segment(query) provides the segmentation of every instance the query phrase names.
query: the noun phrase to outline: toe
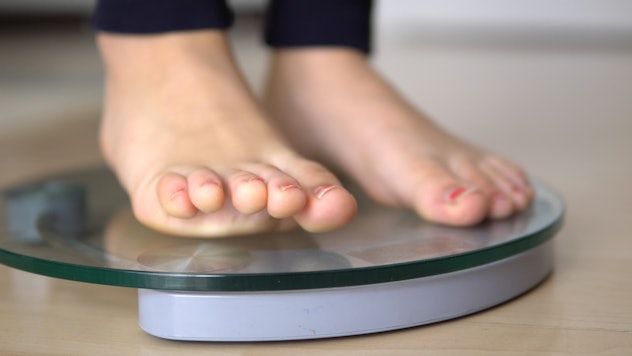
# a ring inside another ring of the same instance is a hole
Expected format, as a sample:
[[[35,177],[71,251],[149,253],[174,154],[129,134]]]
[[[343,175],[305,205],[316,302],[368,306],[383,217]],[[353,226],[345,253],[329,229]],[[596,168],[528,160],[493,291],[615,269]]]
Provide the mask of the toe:
[[[410,177],[410,181],[402,186],[417,187],[411,194],[405,194],[405,199],[409,199],[408,204],[414,207],[421,216],[431,221],[450,225],[465,226],[477,224],[487,216],[490,202],[483,183],[479,186],[474,182],[463,181],[453,174],[450,169],[438,162],[425,162],[424,166],[419,165]]]
[[[198,169],[188,175],[187,180],[189,198],[196,208],[205,213],[209,213],[217,211],[221,209],[224,203],[224,193],[220,177],[215,173],[208,169]]]
[[[510,216],[514,213],[515,206],[511,198],[503,193],[499,192],[494,192],[490,197],[490,202],[489,217],[493,219],[501,219],[506,218]]]
[[[511,181],[514,186],[523,190],[526,192],[532,187],[527,176],[523,170],[511,163],[506,160],[499,157],[493,157],[489,159],[488,158],[487,163],[505,176]]]
[[[488,167],[494,171],[500,182],[498,184],[503,186],[503,188],[507,196],[511,197],[517,210],[520,211],[525,209],[532,201],[534,196],[534,192],[527,176],[521,169],[503,159],[496,157],[488,161]]]
[[[251,172],[245,171],[239,171],[230,175],[228,183],[233,207],[239,212],[247,215],[256,213],[266,208],[267,204],[267,184],[263,178]]]
[[[247,170],[263,178],[267,185],[267,211],[270,216],[281,219],[291,217],[304,209],[307,201],[307,197],[299,182],[295,179],[274,166],[266,164],[250,165]]]
[[[270,179],[268,186],[268,212],[272,217],[279,218],[285,218],[290,217],[298,213],[304,209],[307,201],[307,196],[296,180],[286,178]]]
[[[337,229],[349,223],[355,217],[357,210],[357,204],[354,197],[338,182],[322,182],[314,187],[313,183],[308,189],[312,193],[308,195],[306,209],[294,216],[298,223],[305,229],[312,232],[323,232]]]
[[[466,181],[470,182],[481,190],[489,199],[489,206],[488,215],[490,218],[497,219],[505,218],[516,212],[516,205],[513,198],[513,191],[509,182],[491,166],[479,160],[473,160],[462,164],[455,168],[459,176]]]
[[[493,164],[484,164],[483,169],[493,182],[497,189],[504,197],[498,201],[510,201],[512,207],[511,212],[505,214],[501,214],[497,217],[505,217],[517,212],[525,209],[530,204],[530,199],[527,187],[522,185],[523,183],[517,181],[510,171],[504,170]]]
[[[421,187],[418,194],[415,195],[419,198],[415,207],[419,214],[431,221],[456,226],[469,226],[477,224],[483,220],[487,215],[490,203],[487,195],[473,185],[465,185],[457,181],[444,180],[433,182]]]
[[[157,184],[157,194],[160,205],[168,215],[179,218],[190,218],[196,215],[198,211],[189,198],[187,180],[184,176],[174,173],[165,173],[159,180]]]
[[[296,163],[289,165],[286,171],[297,180],[301,187],[307,192],[305,207],[298,213],[293,216],[301,227],[310,232],[320,232],[329,231],[344,226],[354,218],[357,211],[357,204],[354,197],[344,188],[339,180],[328,170],[321,165],[311,161],[300,161]]]

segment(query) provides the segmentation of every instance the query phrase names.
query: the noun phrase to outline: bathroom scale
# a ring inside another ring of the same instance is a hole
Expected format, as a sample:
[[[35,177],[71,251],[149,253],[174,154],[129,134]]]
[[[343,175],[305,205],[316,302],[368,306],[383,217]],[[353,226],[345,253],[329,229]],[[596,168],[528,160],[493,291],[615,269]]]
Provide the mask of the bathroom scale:
[[[424,221],[409,211],[375,205],[358,193],[359,210],[356,219],[347,227],[333,232],[313,234],[300,230],[224,238],[196,239],[170,236],[151,230],[136,221],[130,209],[129,200],[112,173],[103,167],[61,174],[3,189],[0,205],[0,262],[8,266],[42,275],[76,281],[134,288],[138,289],[139,326],[147,333],[165,339],[205,341],[262,341],[325,338],[364,334],[407,328],[451,319],[474,313],[510,300],[534,288],[551,273],[553,265],[553,237],[563,224],[564,204],[557,192],[540,181],[535,181],[536,197],[529,209],[508,219],[483,222],[477,226],[464,228],[443,226]]]

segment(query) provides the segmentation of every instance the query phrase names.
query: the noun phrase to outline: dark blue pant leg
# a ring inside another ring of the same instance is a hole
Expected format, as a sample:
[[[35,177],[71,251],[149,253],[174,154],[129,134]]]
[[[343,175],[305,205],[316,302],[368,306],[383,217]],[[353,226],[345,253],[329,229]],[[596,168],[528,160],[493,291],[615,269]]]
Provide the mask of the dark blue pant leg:
[[[131,33],[156,33],[174,31],[192,30],[208,28],[217,29],[225,29],[231,26],[233,22],[233,15],[224,0],[99,0],[95,8],[93,23],[97,30],[108,32]]]
[[[369,54],[371,48],[371,26],[372,0],[271,0],[266,17],[265,42],[272,47],[336,46],[350,47]]]
[[[272,47],[337,46],[354,48],[368,54],[371,48],[371,22],[372,0],[271,0],[266,17],[265,42]],[[94,15],[94,25],[97,30],[109,32],[134,33],[154,33],[208,28],[225,29],[232,25],[234,17],[224,0],[99,0]]]

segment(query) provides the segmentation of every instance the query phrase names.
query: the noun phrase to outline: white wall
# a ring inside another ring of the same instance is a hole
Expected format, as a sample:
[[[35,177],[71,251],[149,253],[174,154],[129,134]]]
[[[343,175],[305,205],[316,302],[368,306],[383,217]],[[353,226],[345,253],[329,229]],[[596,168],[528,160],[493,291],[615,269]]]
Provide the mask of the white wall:
[[[489,27],[506,28],[521,28],[526,29],[538,27],[553,28],[611,30],[619,32],[632,32],[632,0],[627,0],[383,0],[378,3],[377,19],[389,29],[406,29],[421,26],[446,26],[464,28]]]

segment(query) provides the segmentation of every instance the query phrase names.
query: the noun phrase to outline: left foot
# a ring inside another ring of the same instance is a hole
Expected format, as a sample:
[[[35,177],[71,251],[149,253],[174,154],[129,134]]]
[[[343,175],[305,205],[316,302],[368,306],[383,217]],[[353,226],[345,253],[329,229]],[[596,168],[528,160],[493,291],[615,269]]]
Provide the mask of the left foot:
[[[382,204],[410,208],[427,220],[450,225],[463,226],[476,224],[487,218],[505,218],[525,209],[535,195],[524,172],[517,166],[498,156],[484,151],[452,136],[445,132],[409,104],[373,70],[363,55],[351,49],[314,49],[294,49],[277,51],[273,58],[265,99],[266,104],[272,115],[291,142],[302,154],[328,164],[351,177],[374,199]]]
[[[135,35],[100,33],[97,37],[106,68],[104,111],[100,132],[101,146],[105,157],[129,195],[136,218],[145,225],[165,233],[194,237],[218,237],[241,234],[254,234],[291,228],[297,224],[311,232],[327,231],[341,227],[352,219],[356,211],[356,202],[333,174],[316,162],[307,160],[295,153],[273,128],[244,81],[232,55],[225,32],[216,30],[200,30],[151,35]]]

